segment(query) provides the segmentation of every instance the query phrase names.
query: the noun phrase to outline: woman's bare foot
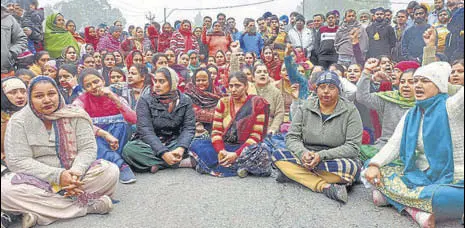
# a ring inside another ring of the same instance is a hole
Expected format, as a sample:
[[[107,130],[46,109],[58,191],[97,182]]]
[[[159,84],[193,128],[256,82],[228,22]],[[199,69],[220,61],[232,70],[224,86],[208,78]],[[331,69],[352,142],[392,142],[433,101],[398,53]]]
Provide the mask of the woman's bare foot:
[[[405,209],[420,226],[422,228],[435,228],[435,218],[434,214],[428,213],[415,208],[409,208],[411,207]]]

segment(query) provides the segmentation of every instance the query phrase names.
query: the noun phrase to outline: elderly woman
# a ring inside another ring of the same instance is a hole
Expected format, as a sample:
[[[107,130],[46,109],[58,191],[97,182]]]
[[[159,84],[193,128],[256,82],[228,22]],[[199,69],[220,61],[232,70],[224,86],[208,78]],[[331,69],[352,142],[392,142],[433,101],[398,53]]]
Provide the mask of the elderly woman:
[[[416,105],[403,116],[391,138],[376,156],[371,159],[363,176],[378,189],[373,191],[373,200],[376,206],[392,205],[401,212],[406,210],[421,227],[435,227],[436,218],[456,219],[463,217],[464,209],[464,150],[463,146],[464,134],[464,92],[463,88],[453,97],[448,97],[448,78],[451,71],[450,64],[443,62],[436,62],[418,69],[414,75]],[[388,165],[396,159],[402,160],[402,165],[396,166]]]
[[[109,52],[112,52],[120,49],[120,43],[119,38],[121,35],[122,31],[121,27],[111,26],[109,30],[109,34],[106,35],[100,38],[99,42],[96,48],[96,51],[101,52],[99,51],[105,50]]]
[[[184,20],[181,24],[179,31],[173,33],[170,43],[170,48],[174,51],[177,56],[181,53],[186,53],[191,50],[195,50],[198,54],[199,50],[199,45],[197,41],[197,39],[192,33],[191,24],[188,20]]]
[[[27,103],[26,89],[27,87],[25,83],[21,79],[13,77],[8,77],[1,80],[1,86],[2,84],[1,93],[1,159],[3,160],[5,156],[4,151],[4,138],[7,124],[12,115],[16,112],[22,109]]]
[[[325,72],[320,75],[316,84],[318,97],[311,97],[294,111],[293,120],[290,131],[286,137],[286,144],[289,150],[272,154],[277,168],[282,172],[277,180],[281,183],[288,178],[309,188],[314,192],[323,193],[329,198],[346,204],[348,199],[346,186],[351,185],[359,174],[361,164],[358,160],[360,146],[362,138],[362,125],[360,116],[355,106],[351,103],[340,98],[341,84],[338,76],[332,72]]]
[[[37,224],[42,225],[47,225],[61,219],[69,219],[95,213],[100,214],[105,214],[111,211],[113,206],[111,198],[116,189],[118,169],[114,164],[101,160],[96,160],[97,145],[92,133],[92,123],[87,113],[78,107],[66,106],[53,79],[45,76],[40,76],[33,79],[28,91],[29,105],[18,112],[11,118],[6,130],[5,147],[6,158],[10,172],[1,178],[1,208],[12,213],[24,213],[22,227],[32,227]]]
[[[249,173],[258,176],[269,176],[271,173],[271,166],[267,151],[261,147],[261,143],[264,139],[267,133],[269,106],[265,99],[258,96],[251,95],[247,95],[248,85],[247,76],[241,72],[233,72],[229,79],[229,88],[232,96],[220,99],[215,111],[213,123],[213,128],[211,140],[198,140],[193,142],[189,150],[198,163],[196,170],[200,173],[204,173],[219,177],[228,177],[235,176],[246,177]]]
[[[79,96],[83,93],[84,93],[84,90],[78,82],[78,76],[77,69],[75,65],[67,64],[65,64],[59,67],[57,79],[60,85],[60,91],[64,99],[66,104],[70,104]]]
[[[79,83],[84,88],[85,92],[72,103],[83,108],[90,116],[94,125],[94,132],[97,139],[97,158],[106,160],[116,164],[120,169],[120,182],[124,184],[134,183],[136,180],[135,176],[130,168],[124,161],[121,156],[123,148],[127,141],[127,136],[129,131],[128,124],[135,124],[137,120],[136,114],[127,103],[125,99],[113,93],[108,87],[104,87],[105,83],[103,78],[97,70],[93,69],[84,69],[79,76]]]
[[[138,172],[148,172],[155,173],[162,169],[183,167],[182,168],[193,167],[193,161],[186,152],[190,145],[195,133],[195,115],[192,106],[192,101],[185,95],[179,92],[177,88],[177,74],[172,68],[162,67],[155,72],[155,76],[151,77],[152,83],[152,87],[145,90],[140,99],[137,106],[137,131],[133,140],[127,144],[123,151],[124,159]]]
[[[221,97],[215,86],[210,72],[206,69],[198,69],[194,74],[192,78],[192,82],[187,84],[186,90],[186,94],[190,97],[192,101],[197,123],[196,126],[196,131],[200,134],[206,131],[211,132],[215,108],[217,106],[218,102]]]
[[[413,75],[419,64],[407,62],[402,62],[398,66],[403,72],[400,77],[399,90],[393,91],[370,93],[370,88],[371,80],[374,70],[378,66],[379,60],[371,58],[366,62],[362,75],[358,84],[358,88],[356,96],[357,103],[364,106],[369,109],[375,110],[381,118],[382,128],[382,136],[377,140],[373,146],[365,145],[361,146],[361,157],[364,161],[373,157],[388,141],[394,132],[395,128],[405,113],[411,108],[415,106],[415,97],[414,80]]]
[[[56,81],[58,73],[58,71],[57,62],[54,60],[49,60],[49,61],[45,63],[44,68],[43,74],[44,76],[48,76],[55,80]]]
[[[66,30],[65,23],[64,15],[57,13],[47,16],[44,37],[44,45],[45,50],[49,52],[51,58],[59,58],[61,55],[64,48],[69,46],[73,46],[78,52],[80,49],[78,42],[74,39],[73,35]]]

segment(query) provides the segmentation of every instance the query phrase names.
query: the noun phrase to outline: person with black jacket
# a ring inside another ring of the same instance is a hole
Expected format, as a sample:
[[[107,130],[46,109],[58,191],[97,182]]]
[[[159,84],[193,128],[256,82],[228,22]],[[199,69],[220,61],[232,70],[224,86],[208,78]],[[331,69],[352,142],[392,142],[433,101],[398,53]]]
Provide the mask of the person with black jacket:
[[[395,48],[397,39],[396,38],[396,34],[393,28],[390,24],[386,22],[385,17],[385,11],[382,7],[375,10],[375,21],[366,29],[369,40],[369,47],[367,55],[367,58],[377,58],[378,56],[385,55],[391,56],[393,48]]]

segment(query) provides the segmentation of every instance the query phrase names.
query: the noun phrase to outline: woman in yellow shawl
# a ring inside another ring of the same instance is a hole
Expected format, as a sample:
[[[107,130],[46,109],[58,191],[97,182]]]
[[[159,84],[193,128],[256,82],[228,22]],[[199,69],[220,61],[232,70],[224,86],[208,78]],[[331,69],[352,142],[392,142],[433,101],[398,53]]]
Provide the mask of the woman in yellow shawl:
[[[78,44],[71,33],[66,29],[64,16],[58,13],[51,15],[47,17],[46,23],[44,40],[45,44],[45,50],[49,52],[51,58],[58,58],[62,55],[62,51],[65,47],[72,46],[79,52],[80,49]]]

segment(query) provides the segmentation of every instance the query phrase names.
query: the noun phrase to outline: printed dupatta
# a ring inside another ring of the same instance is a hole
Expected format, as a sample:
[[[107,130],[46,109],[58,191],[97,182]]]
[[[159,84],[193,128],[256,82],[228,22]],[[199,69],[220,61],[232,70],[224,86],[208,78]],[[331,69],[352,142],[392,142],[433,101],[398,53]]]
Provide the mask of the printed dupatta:
[[[264,98],[257,96],[252,95],[248,97],[246,102],[236,114],[234,112],[235,108],[234,105],[234,101],[230,97],[230,113],[229,113],[231,121],[226,128],[227,129],[223,137],[224,142],[230,144],[243,144],[247,141],[249,137],[256,133],[254,131],[253,126],[257,124],[257,118],[261,114],[258,112],[264,111],[264,118],[263,123],[258,123],[259,124],[263,124],[263,130],[260,135],[261,139],[264,139],[267,133],[267,128],[269,120],[269,105]]]

